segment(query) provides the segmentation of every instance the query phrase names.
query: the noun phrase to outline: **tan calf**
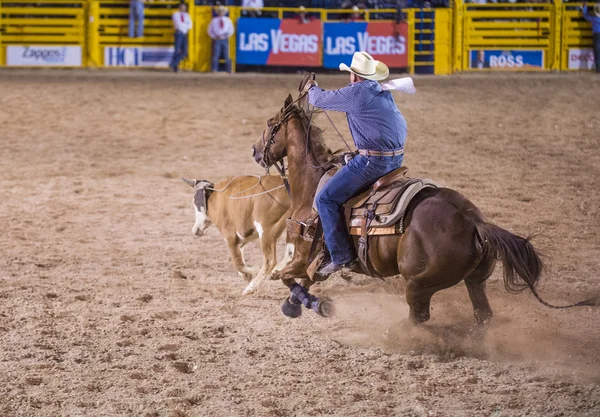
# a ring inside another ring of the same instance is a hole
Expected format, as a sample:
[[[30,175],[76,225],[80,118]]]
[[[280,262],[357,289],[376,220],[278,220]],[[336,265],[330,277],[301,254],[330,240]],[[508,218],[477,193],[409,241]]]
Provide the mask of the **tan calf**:
[[[286,246],[285,256],[280,263],[276,265],[276,243],[286,227],[286,218],[290,216],[291,201],[279,176],[238,176],[227,178],[215,185],[205,180],[195,180],[181,179],[195,189],[194,202],[196,217],[192,232],[200,237],[205,234],[208,227],[214,223],[226,240],[234,266],[240,275],[250,282],[242,295],[252,293],[265,278],[269,278],[274,270],[280,270],[291,260],[294,253],[294,247],[291,243]],[[258,270],[246,264],[243,255],[243,248],[247,243],[258,239],[264,259],[262,267]]]

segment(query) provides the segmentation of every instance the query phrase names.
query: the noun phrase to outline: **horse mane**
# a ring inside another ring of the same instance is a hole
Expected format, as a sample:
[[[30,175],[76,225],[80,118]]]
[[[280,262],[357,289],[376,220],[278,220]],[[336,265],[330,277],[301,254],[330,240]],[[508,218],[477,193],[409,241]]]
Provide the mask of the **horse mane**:
[[[324,164],[329,161],[335,162],[331,160],[337,155],[325,144],[324,129],[321,128],[314,123],[315,117],[322,113],[322,111],[317,109],[305,109],[297,105],[294,105],[292,110],[302,122],[305,132],[310,128],[309,138],[310,136],[310,151],[314,157],[315,163]],[[327,164],[328,167],[331,164]]]

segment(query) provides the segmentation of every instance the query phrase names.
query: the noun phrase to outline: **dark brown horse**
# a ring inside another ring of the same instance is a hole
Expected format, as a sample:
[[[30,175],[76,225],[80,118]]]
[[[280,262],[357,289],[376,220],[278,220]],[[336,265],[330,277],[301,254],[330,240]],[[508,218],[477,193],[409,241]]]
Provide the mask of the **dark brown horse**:
[[[516,293],[529,289],[539,301],[548,306],[553,307],[541,299],[535,289],[543,269],[543,263],[529,239],[519,236],[488,222],[479,209],[460,193],[448,188],[433,188],[424,190],[411,202],[404,223],[404,233],[400,235],[372,236],[371,264],[383,276],[402,275],[406,281],[406,300],[410,308],[409,321],[418,324],[430,319],[430,299],[436,292],[455,285],[464,279],[474,310],[476,320],[481,324],[491,318],[492,312],[485,291],[485,282],[492,273],[497,259],[501,259],[504,270],[504,286],[509,293]],[[268,127],[253,147],[254,160],[264,167],[269,167],[287,156],[289,167],[289,181],[291,188],[293,220],[304,221],[311,216],[313,202],[320,178],[329,167],[332,154],[324,143],[320,129],[311,124],[311,115],[303,109],[305,98],[301,96],[296,102],[289,95],[281,111],[268,122]],[[278,275],[293,293],[282,307],[284,314],[294,318],[301,314],[301,303],[324,316],[329,315],[333,306],[330,300],[314,297],[308,291],[313,282],[308,278],[307,271],[311,242],[288,234],[288,239],[295,239],[296,252],[291,262]],[[595,304],[594,299],[563,307]],[[296,279],[302,279],[301,285],[297,285]]]

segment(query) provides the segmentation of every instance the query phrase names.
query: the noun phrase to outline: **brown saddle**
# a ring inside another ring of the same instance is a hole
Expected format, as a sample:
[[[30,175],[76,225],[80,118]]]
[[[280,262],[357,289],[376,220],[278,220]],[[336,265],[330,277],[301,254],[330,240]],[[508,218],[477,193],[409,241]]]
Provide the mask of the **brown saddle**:
[[[358,253],[362,272],[372,276],[377,275],[368,260],[368,253],[370,236],[377,235],[391,235],[404,233],[404,218],[410,202],[418,193],[427,188],[436,188],[440,186],[432,180],[406,177],[408,167],[402,167],[387,174],[361,193],[352,198],[344,205],[347,223],[351,235],[359,236],[358,241]],[[312,240],[315,236],[320,239],[320,228],[315,226],[319,223],[315,204],[313,204],[313,216],[305,222],[297,222],[288,218],[288,232],[299,235],[306,240]],[[336,173],[339,167],[333,167],[322,177],[317,190],[317,194],[322,188]],[[309,276],[317,269],[318,257],[309,269]],[[314,241],[312,253],[316,246]]]

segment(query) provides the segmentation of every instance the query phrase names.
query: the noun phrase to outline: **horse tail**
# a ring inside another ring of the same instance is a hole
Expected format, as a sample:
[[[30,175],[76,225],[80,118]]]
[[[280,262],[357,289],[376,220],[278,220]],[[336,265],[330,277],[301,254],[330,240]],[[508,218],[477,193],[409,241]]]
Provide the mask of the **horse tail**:
[[[483,250],[483,258],[493,257],[502,261],[504,272],[504,286],[509,293],[516,294],[529,289],[539,302],[547,307],[559,309],[581,306],[591,306],[600,305],[600,296],[568,305],[558,306],[547,303],[537,294],[536,287],[544,268],[542,259],[530,241],[530,237],[526,238],[516,235],[491,223],[480,222],[475,225]]]

